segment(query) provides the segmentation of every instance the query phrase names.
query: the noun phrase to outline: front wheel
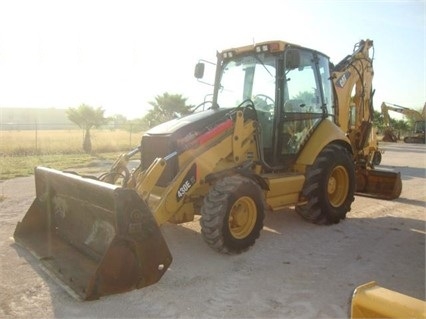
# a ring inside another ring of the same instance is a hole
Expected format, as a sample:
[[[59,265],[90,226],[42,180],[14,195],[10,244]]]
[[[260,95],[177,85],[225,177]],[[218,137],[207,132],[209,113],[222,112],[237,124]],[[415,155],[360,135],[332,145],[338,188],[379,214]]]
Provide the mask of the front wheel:
[[[200,219],[202,237],[209,246],[215,250],[224,253],[239,253],[244,251],[254,244],[256,239],[260,236],[260,232],[263,227],[264,213],[263,195],[259,186],[251,179],[237,175],[234,175],[218,181],[211,189],[204,199],[203,205],[201,209],[201,221]]]
[[[307,170],[305,183],[303,187],[302,194],[306,199],[306,203],[301,205],[296,206],[296,210],[302,217],[315,224],[334,224],[345,218],[348,211],[350,211],[351,205],[354,200],[355,184],[355,170],[353,161],[349,152],[342,146],[336,144],[332,144],[324,148],[320,153],[311,167]]]

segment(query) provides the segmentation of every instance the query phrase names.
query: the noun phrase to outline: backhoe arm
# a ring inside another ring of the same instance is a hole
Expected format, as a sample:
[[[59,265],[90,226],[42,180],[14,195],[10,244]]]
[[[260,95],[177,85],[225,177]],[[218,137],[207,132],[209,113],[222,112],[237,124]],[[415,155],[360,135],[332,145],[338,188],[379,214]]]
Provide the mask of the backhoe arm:
[[[369,55],[370,48],[373,48],[373,41],[369,40],[365,40],[358,43],[355,47],[353,54],[347,57],[334,67],[332,75],[334,85],[337,97],[338,107],[338,122],[342,129],[347,133],[353,147],[354,153],[361,151],[366,145],[371,133],[373,113],[372,98],[373,93],[372,88],[372,81],[374,73],[372,59]]]
[[[353,54],[348,56],[335,66],[332,73],[332,78],[336,94],[338,109],[338,122],[342,129],[347,135],[351,143],[356,170],[356,193],[360,195],[365,195],[385,199],[394,199],[400,196],[402,185],[400,174],[387,171],[382,171],[374,169],[374,165],[380,164],[381,153],[378,149],[378,144],[375,132],[373,126],[373,119],[374,111],[372,101],[373,96],[372,81],[374,73],[373,66],[373,59],[370,55],[370,51],[373,47],[373,41],[369,40],[365,40],[356,44]]]

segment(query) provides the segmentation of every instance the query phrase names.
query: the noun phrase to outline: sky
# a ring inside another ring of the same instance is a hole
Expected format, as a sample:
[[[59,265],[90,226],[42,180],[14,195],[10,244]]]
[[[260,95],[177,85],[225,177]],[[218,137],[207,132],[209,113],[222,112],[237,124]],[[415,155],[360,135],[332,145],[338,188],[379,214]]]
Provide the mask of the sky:
[[[269,40],[283,40],[321,51],[329,56],[332,62],[337,63],[353,51],[354,44],[363,39],[374,40],[374,107],[378,111],[383,101],[421,110],[426,99],[426,0],[375,1],[275,0],[179,0],[114,1],[102,0],[46,1],[0,0],[0,107],[63,108],[76,107],[83,103],[104,109],[107,116],[121,114],[129,119],[142,117],[152,107],[148,103],[164,93],[181,94],[192,106],[201,103],[205,95],[211,93],[212,88],[198,82],[193,76],[195,64],[201,59],[215,62],[216,51]]]

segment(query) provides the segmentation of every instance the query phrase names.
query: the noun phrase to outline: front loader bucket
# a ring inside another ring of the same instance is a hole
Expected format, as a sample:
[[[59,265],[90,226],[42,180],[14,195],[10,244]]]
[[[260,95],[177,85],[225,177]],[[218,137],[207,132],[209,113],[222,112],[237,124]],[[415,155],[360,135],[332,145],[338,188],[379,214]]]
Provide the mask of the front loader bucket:
[[[356,194],[366,196],[382,199],[392,200],[397,198],[400,196],[402,189],[402,184],[401,177],[399,172],[395,172],[375,169],[359,169],[356,173]]]
[[[60,281],[69,293],[84,300],[93,300],[105,295],[114,294],[144,287],[156,283],[162,276],[172,262],[172,257],[158,226],[146,203],[132,190],[67,173],[38,166],[35,170],[36,198],[21,222],[17,225],[14,235],[15,241],[28,250],[39,259],[47,272]]]

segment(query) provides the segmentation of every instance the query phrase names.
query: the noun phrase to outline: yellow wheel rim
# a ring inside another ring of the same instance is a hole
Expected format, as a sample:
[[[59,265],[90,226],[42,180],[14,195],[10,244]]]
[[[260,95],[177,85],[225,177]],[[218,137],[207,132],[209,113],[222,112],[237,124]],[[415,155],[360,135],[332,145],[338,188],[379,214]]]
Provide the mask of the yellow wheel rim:
[[[336,166],[331,173],[328,181],[327,190],[330,204],[335,207],[338,207],[343,204],[346,199],[347,195],[349,191],[349,184],[348,179],[349,179],[347,170],[342,166]]]
[[[229,216],[229,228],[230,232],[234,238],[239,239],[244,239],[250,234],[254,227],[256,222],[257,213],[257,209],[256,204],[253,199],[247,196],[245,196],[240,198],[235,202],[231,208]]]

